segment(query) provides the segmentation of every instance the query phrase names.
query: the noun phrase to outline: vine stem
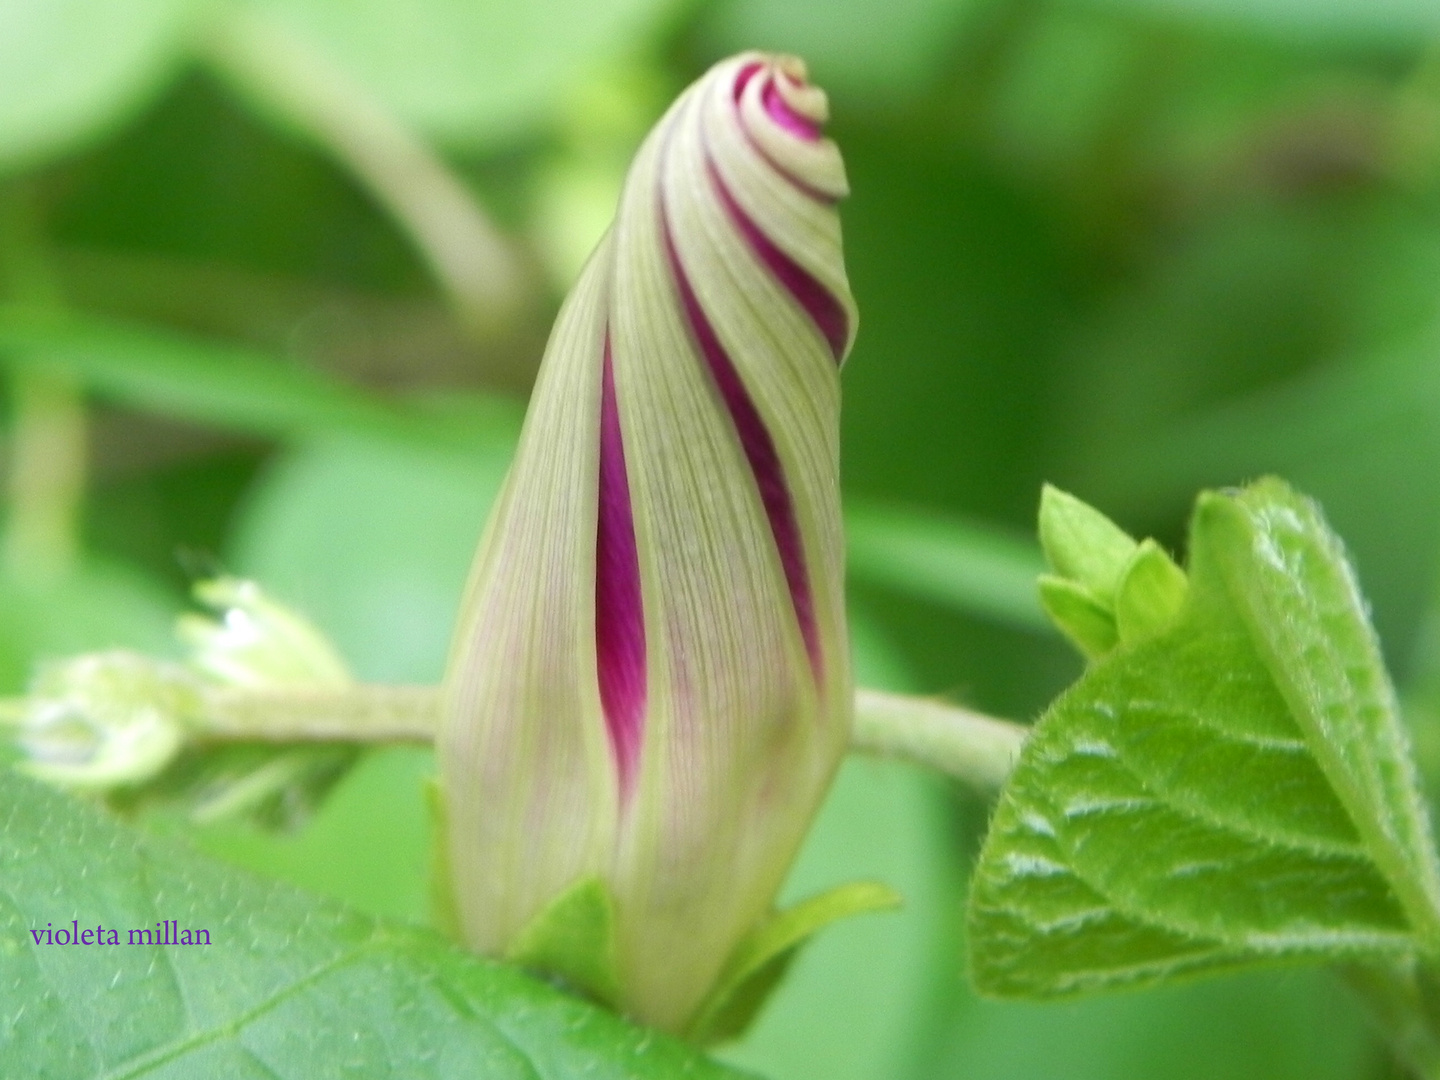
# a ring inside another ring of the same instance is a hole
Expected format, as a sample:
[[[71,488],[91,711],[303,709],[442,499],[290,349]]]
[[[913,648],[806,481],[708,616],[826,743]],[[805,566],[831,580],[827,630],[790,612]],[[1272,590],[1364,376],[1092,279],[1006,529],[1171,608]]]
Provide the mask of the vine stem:
[[[208,689],[203,694],[202,715],[191,720],[192,736],[199,740],[432,742],[439,724],[442,697],[438,687],[365,684],[346,690],[298,690]],[[853,750],[901,759],[945,772],[981,792],[996,792],[1013,766],[1027,732],[1025,727],[932,699],[861,689],[856,692]]]
[[[35,585],[62,577],[73,567],[78,551],[79,522],[86,481],[88,444],[87,414],[81,387],[71,375],[47,366],[18,364],[11,368],[12,417],[6,480],[8,511],[1,553],[5,572],[16,581]],[[17,181],[0,189],[0,274],[6,295],[37,309],[55,309],[62,305],[60,289],[48,261],[33,192]]]
[[[531,299],[533,276],[518,251],[487,216],[466,186],[431,147],[361,85],[283,23],[253,7],[231,6],[216,16],[201,46],[211,65],[249,99],[326,150],[358,178],[410,236],[467,329],[482,337],[511,322]]]
[[[1354,963],[1337,966],[1338,972],[1362,1002],[1397,1058],[1418,1080],[1440,1080],[1440,1037],[1436,1034],[1440,1011],[1435,975],[1421,961],[1411,958],[1386,962]]]
[[[940,770],[983,792],[997,792],[1013,768],[1028,733],[1027,727],[959,707],[937,699],[928,699],[861,688],[856,693],[852,747],[858,751],[896,757]]]

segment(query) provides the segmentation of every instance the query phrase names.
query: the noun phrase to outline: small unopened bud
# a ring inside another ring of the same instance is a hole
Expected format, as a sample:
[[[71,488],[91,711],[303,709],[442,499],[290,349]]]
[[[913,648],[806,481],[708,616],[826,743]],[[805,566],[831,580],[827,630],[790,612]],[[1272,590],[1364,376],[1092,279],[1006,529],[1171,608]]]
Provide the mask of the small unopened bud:
[[[1070,494],[1046,484],[1042,492],[1039,520],[1041,544],[1054,574],[1042,575],[1038,583],[1042,605],[1054,623],[1089,659],[1098,659],[1119,646],[1158,634],[1170,625],[1185,600],[1189,585],[1185,573],[1153,539],[1137,542],[1107,517]]]
[[[337,688],[349,686],[352,680],[345,663],[327,637],[301,614],[269,598],[254,581],[230,577],[220,577],[196,583],[194,596],[219,614],[217,619],[195,614],[182,615],[176,632],[190,650],[189,663],[198,672],[223,685],[255,689],[302,685]]]
[[[29,758],[24,767],[34,775],[72,788],[99,790],[144,782],[160,772],[184,744],[187,720],[197,715],[201,698],[197,680],[182,668],[130,652],[120,650],[86,655],[46,667],[31,686],[17,739]]]

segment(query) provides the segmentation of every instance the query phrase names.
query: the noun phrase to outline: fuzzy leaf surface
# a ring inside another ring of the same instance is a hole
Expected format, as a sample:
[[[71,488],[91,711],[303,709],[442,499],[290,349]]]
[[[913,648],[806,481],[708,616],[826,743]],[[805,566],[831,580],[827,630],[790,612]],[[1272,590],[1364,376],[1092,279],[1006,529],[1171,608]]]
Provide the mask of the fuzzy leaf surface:
[[[371,918],[167,845],[149,842],[81,804],[13,774],[0,774],[0,948],[6,978],[0,981],[0,1056],[8,1076],[123,1079],[191,1076],[320,1080],[343,1076],[560,1080],[570,1077],[721,1080],[740,1077],[670,1038],[638,1028],[509,968],[460,952],[427,930]],[[211,946],[35,944],[32,930],[71,925],[72,918],[84,928],[144,929],[170,918],[180,929],[207,929]]]
[[[1163,981],[1176,975],[1285,959],[1341,959],[1412,952],[1435,940],[1435,861],[1390,686],[1344,553],[1313,505],[1277,481],[1263,481],[1242,493],[1203,495],[1191,531],[1190,593],[1174,626],[1100,660],[1054,704],[1035,730],[1002,797],[977,870],[969,914],[973,973],[981,991],[1004,996],[1050,996]]]

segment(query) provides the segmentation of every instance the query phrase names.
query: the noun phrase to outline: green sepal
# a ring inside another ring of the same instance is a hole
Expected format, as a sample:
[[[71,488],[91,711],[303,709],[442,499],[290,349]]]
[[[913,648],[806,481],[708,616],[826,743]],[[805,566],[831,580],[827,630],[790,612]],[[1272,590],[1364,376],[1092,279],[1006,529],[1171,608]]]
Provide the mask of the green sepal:
[[[1115,618],[1110,609],[1085,586],[1073,581],[1052,575],[1041,575],[1037,582],[1042,606],[1052,621],[1089,660],[1098,659],[1113,649],[1119,640]]]
[[[558,896],[527,924],[506,953],[506,959],[540,974],[556,978],[566,985],[612,1007],[616,1005],[620,997],[615,958],[615,905],[610,889],[601,879],[592,877],[581,880]]]
[[[1102,513],[1071,495],[1047,484],[1042,489],[1038,522],[1040,541],[1048,563],[1057,575],[1082,585],[1108,606],[1115,594],[1123,572],[1137,549],[1136,541]]]
[[[432,924],[439,931],[457,942],[463,939],[455,896],[449,853],[447,819],[443,790],[438,780],[430,777],[424,785],[425,798],[431,825],[431,849],[429,886]]]
[[[1130,644],[1161,633],[1173,623],[1183,606],[1188,590],[1188,579],[1185,573],[1153,539],[1145,539],[1138,546],[1122,573],[1116,592],[1114,611],[1114,623],[1121,643]]]
[[[806,941],[823,927],[850,916],[898,908],[904,902],[900,894],[878,882],[862,881],[841,885],[770,916],[739,943],[688,1030],[687,1037],[699,1045],[710,1045],[738,1037],[747,1029]]]

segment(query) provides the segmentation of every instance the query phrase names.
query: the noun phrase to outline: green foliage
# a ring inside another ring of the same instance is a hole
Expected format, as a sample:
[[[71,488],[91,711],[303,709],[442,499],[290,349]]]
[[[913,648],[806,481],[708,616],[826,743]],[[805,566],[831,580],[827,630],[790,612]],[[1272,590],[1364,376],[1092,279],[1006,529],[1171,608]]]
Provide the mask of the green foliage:
[[[1121,643],[1130,644],[1165,630],[1181,608],[1188,588],[1185,574],[1152,538],[1137,543],[1100,512],[1068,494],[1048,485],[1042,491],[1039,525],[1041,544],[1054,574],[1041,575],[1038,584],[1041,603],[1050,619],[1090,659],[1099,659]]]
[[[1412,34],[1434,30],[1437,24],[1436,14],[1432,6],[1417,0],[1347,0],[1315,5],[1299,0],[1140,0],[1080,0],[1082,4],[1143,11],[1153,17],[1203,20],[1226,26],[1242,26],[1270,32],[1301,32],[1332,37],[1348,34],[1385,38],[1396,40]]]
[[[860,579],[880,583],[935,602],[1029,629],[1044,624],[1034,600],[1033,582],[1039,567],[1038,554],[1030,544],[993,527],[853,500],[846,513],[848,558],[852,575]]]
[[[479,435],[458,443],[352,435],[316,435],[275,458],[256,486],[235,531],[231,556],[237,570],[262,582],[315,619],[362,679],[398,682],[435,682],[442,672],[455,612],[484,519],[503,477],[516,424],[513,413],[477,427]]]
[[[744,1034],[807,940],[832,923],[855,915],[894,909],[904,901],[893,889],[876,882],[854,882],[834,888],[776,913],[741,940],[689,1031],[690,1036],[702,1045],[729,1040]]]
[[[1108,601],[1113,600],[1125,567],[1136,551],[1136,542],[1103,514],[1071,495],[1047,484],[1042,490],[1038,522],[1039,538],[1048,563],[1055,574],[1064,579],[1072,580],[1098,598]]]
[[[612,1006],[619,999],[619,987],[615,964],[614,933],[614,901],[607,885],[597,877],[581,881],[558,896],[532,919],[508,950],[507,959],[540,974],[561,979],[567,985]]]
[[[200,5],[198,0],[39,0],[12,0],[0,8],[0,176],[41,156],[70,147],[114,124],[136,108],[181,61],[185,35]]]
[[[577,258],[600,223],[546,218],[542,188],[555,161],[599,154],[585,204],[595,220],[608,213],[629,143],[703,63],[734,47],[795,48],[827,90],[855,193],[843,206],[849,272],[863,310],[859,344],[845,371],[844,453],[861,660],[883,638],[909,674],[895,689],[945,694],[1015,719],[1034,715],[1080,668],[1035,601],[1039,554],[1025,535],[1044,478],[1091,497],[1135,533],[1176,551],[1193,492],[1275,471],[1319,498],[1358,565],[1428,773],[1440,777],[1440,695],[1414,681],[1440,652],[1418,632],[1440,609],[1440,431],[1435,356],[1440,227],[1435,148],[1436,67],[1426,56],[1435,10],[1414,0],[1064,0],[923,0],[768,3],[465,6],[273,0],[256,10],[359,93],[348,105],[381,106],[460,153],[448,163],[523,248],[542,230]],[[191,566],[218,553],[318,619],[363,678],[435,679],[466,564],[504,461],[503,440],[438,438],[436,413],[390,428],[415,389],[523,391],[539,344],[466,346],[448,319],[405,233],[334,158],[255,123],[189,59],[231,7],[157,0],[0,2],[0,174],[25,170],[43,219],[36,231],[69,311],[63,317],[3,309],[4,363],[71,361],[95,399],[84,551],[68,575],[49,583],[0,576],[0,681],[18,693],[40,660],[118,644],[163,653]],[[934,1079],[1353,1080],[1382,1072],[1354,1004],[1312,972],[1253,973],[1052,1007],[975,1000],[961,981],[953,910],[986,819],[935,782],[893,762],[848,762],[787,890],[787,903],[856,877],[879,877],[907,895],[899,914],[841,925],[802,952],[749,1036],[725,1055],[782,1080]],[[427,750],[404,747],[366,755],[315,806],[303,784],[255,807],[280,836],[235,822],[202,826],[148,803],[139,818],[267,875],[297,881],[375,914],[425,919]],[[188,796],[266,765],[271,752],[247,745],[187,764]],[[871,532],[862,498],[965,530]],[[596,74],[645,84],[634,100],[570,96]],[[1018,560],[988,559],[976,536],[1009,540]]]
[[[1189,598],[1177,622],[1161,635],[1115,650],[1054,704],[1029,742],[997,810],[976,874],[969,911],[973,974],[982,991],[1004,995],[1045,996],[1165,980],[1181,974],[1287,959],[1333,960],[1434,952],[1440,909],[1436,863],[1392,691],[1350,567],[1314,505],[1271,479],[1238,493],[1202,495],[1192,524]]]
[[[447,142],[472,147],[525,133],[527,127],[550,120],[562,93],[599,60],[622,52],[668,16],[675,0],[605,0],[589,3],[555,0],[516,4],[498,0],[458,5],[437,0],[373,0],[360,6],[340,0],[256,0],[255,4],[307,41],[321,46],[330,59],[413,126]]]
[[[170,332],[91,317],[43,313],[15,307],[0,309],[0,348],[19,364],[35,368],[57,368],[74,374],[98,396],[155,414],[266,436],[318,429],[404,431],[404,418],[397,410],[357,388],[252,349],[197,340]],[[411,432],[421,430],[421,422],[412,420]]]
[[[218,865],[171,845],[143,840],[64,797],[8,773],[0,776],[0,849],[6,869],[0,900],[7,977],[0,992],[5,1017],[5,1066],[14,1075],[146,1077],[198,1072],[217,1079],[266,1075],[311,1079],[402,1071],[405,1076],[472,1077],[481,1062],[488,1077],[650,1077],[739,1075],[703,1061],[694,1052],[509,970],[461,953],[429,932],[372,918]],[[71,920],[118,930],[151,929],[168,918],[180,929],[208,929],[210,946],[36,945],[31,931],[67,927]]]
[[[57,659],[80,652],[124,645],[162,655],[173,650],[172,623],[180,602],[134,567],[91,556],[70,574],[56,581],[19,581],[0,576],[0,688],[11,694],[23,690],[32,675],[35,658]]]

